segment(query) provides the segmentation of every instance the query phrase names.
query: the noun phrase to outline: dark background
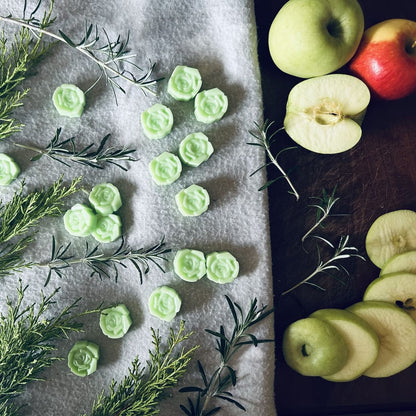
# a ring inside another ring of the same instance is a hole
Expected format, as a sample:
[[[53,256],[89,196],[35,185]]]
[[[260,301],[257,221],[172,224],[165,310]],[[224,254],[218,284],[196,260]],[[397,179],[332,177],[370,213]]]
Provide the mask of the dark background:
[[[358,145],[351,150],[337,155],[319,155],[300,148],[285,152],[279,157],[279,161],[290,177],[301,197],[298,202],[287,192],[289,188],[285,180],[279,180],[269,187],[269,195],[276,318],[276,402],[279,416],[292,415],[343,415],[416,416],[416,364],[392,377],[381,379],[362,377],[349,383],[332,383],[316,377],[304,377],[291,370],[284,362],[281,351],[282,333],[289,323],[307,316],[316,309],[328,307],[343,308],[361,300],[366,287],[378,274],[378,270],[366,257],[364,243],[366,232],[373,221],[381,214],[398,209],[416,209],[416,93],[407,98],[388,102],[372,100],[363,123],[363,136]],[[350,245],[357,247],[366,260],[352,259],[344,263],[351,275],[340,275],[341,281],[326,275],[318,276],[312,281],[327,289],[323,292],[305,284],[284,297],[279,294],[315,270],[318,261],[315,246],[310,242],[302,246],[301,237],[314,224],[316,211],[310,207],[314,197],[321,197],[323,189],[330,191],[335,187],[339,200],[332,212],[349,215],[329,217],[319,234],[335,243],[341,235],[350,235]],[[265,119],[273,121],[276,129],[282,126],[288,93],[293,86],[301,80],[283,73],[272,63],[268,48],[268,32],[273,19],[285,1],[255,0],[255,7],[258,31],[258,46],[263,92]],[[377,1],[373,0],[360,0],[367,27],[390,18],[402,18],[416,20],[416,0]],[[278,136],[273,153],[294,144],[283,130]],[[277,170],[272,166],[268,171],[269,180],[278,176]],[[348,73],[346,67],[336,72]]]

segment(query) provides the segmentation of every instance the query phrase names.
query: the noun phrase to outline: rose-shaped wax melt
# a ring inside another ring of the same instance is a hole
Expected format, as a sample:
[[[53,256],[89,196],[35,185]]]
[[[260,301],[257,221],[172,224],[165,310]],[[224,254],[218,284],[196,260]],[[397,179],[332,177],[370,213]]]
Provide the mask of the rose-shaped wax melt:
[[[223,284],[232,282],[238,276],[239,270],[239,264],[235,257],[230,253],[225,251],[223,252],[214,252],[207,255],[206,263],[207,271],[207,278],[217,283]]]
[[[119,191],[116,186],[110,183],[104,183],[94,186],[89,195],[89,200],[92,205],[97,212],[103,215],[107,215],[112,213],[118,210],[122,206],[122,202],[121,197]]]
[[[52,99],[55,107],[59,114],[63,116],[72,117],[80,117],[83,112],[85,104],[85,95],[83,91],[75,85],[71,84],[62,84],[54,91]]]
[[[8,185],[18,176],[20,172],[20,168],[12,158],[6,154],[0,152],[0,185],[4,186]]]
[[[151,314],[165,321],[171,322],[173,319],[179,311],[181,306],[181,300],[177,292],[173,289],[167,286],[162,286],[155,289],[151,294],[149,298],[149,310]]]
[[[182,165],[180,159],[175,155],[168,152],[164,152],[156,157],[150,162],[149,167],[150,172],[153,180],[156,184],[161,185],[167,185],[172,183],[177,180],[180,176],[182,171]]]
[[[202,278],[206,274],[205,257],[204,253],[198,250],[188,249],[183,249],[176,252],[173,263],[174,268],[174,272],[182,279],[189,282],[194,282]]]
[[[149,139],[160,139],[168,135],[172,129],[173,123],[173,115],[171,110],[167,107],[159,103],[157,103],[143,112],[141,115],[141,122],[144,133]]]
[[[73,373],[78,376],[84,377],[91,374],[96,371],[97,367],[97,363],[99,358],[99,347],[95,343],[84,340],[76,342],[69,352],[68,357],[68,366]]]
[[[188,135],[181,141],[179,148],[179,154],[182,161],[186,164],[193,167],[198,167],[202,163],[206,161],[210,157],[214,150],[212,145],[208,138],[204,133],[200,132],[196,132]]]
[[[213,89],[202,91],[197,94],[195,100],[194,112],[197,120],[204,123],[211,123],[220,119],[221,119],[227,110],[228,106],[228,98],[221,90],[217,88],[213,88]]]
[[[187,188],[183,189],[178,193],[175,196],[176,203],[179,210],[183,216],[198,216],[204,213],[208,209],[210,202],[209,194],[204,188],[198,185],[194,184]]]
[[[177,66],[174,70],[168,82],[167,91],[173,98],[179,101],[188,101],[195,97],[195,96],[201,88],[202,82],[201,76],[198,69],[185,66]]]
[[[102,310],[100,314],[100,318],[99,325],[103,333],[108,337],[113,339],[117,339],[123,337],[127,332],[131,326],[132,322],[129,311],[124,304],[119,304],[119,305],[109,308]]]
[[[64,220],[65,229],[72,235],[80,237],[84,237],[89,236],[93,232],[96,227],[96,223],[97,221],[96,216],[92,210],[92,209],[82,204],[76,204],[69,210],[65,213],[63,218]]]
[[[114,241],[121,237],[121,220],[119,216],[115,214],[103,215],[97,215],[97,220],[95,229],[91,233],[94,238],[98,241],[102,243],[109,243]]]

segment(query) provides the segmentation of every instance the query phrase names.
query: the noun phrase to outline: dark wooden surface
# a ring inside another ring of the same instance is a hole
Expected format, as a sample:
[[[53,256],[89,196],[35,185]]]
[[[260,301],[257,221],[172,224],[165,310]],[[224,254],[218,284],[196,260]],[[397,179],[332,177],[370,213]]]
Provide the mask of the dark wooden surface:
[[[285,297],[278,295],[316,268],[317,258],[313,246],[302,247],[300,240],[305,231],[313,224],[315,211],[310,208],[311,197],[320,196],[323,188],[331,191],[336,185],[339,198],[335,212],[350,215],[331,218],[320,233],[334,242],[341,234],[350,234],[350,242],[365,256],[364,239],[369,226],[380,214],[397,209],[416,209],[416,94],[404,99],[390,102],[371,101],[363,125],[363,135],[359,144],[350,151],[337,155],[318,155],[300,148],[283,153],[279,160],[287,171],[301,196],[298,202],[290,195],[285,181],[278,181],[269,188],[274,283],[276,314],[276,401],[279,416],[292,415],[323,415],[416,416],[416,364],[395,376],[383,379],[360,378],[349,383],[331,383],[319,378],[300,376],[285,365],[281,351],[281,336],[287,325],[295,320],[306,316],[317,309],[327,307],[343,308],[360,300],[368,283],[377,277],[378,269],[368,261],[352,261],[346,265],[352,274],[344,280],[345,285],[327,275],[313,280],[326,288],[324,293],[309,286],[303,286]],[[285,1],[255,0],[258,31],[258,46],[263,88],[265,118],[274,121],[276,128],[282,125],[287,97],[290,90],[300,80],[283,73],[273,64],[269,54],[267,42],[268,31],[274,17]],[[404,18],[416,20],[416,0],[377,1],[373,0],[361,0],[367,27],[380,21],[391,18]],[[275,151],[294,144],[283,131],[279,136]],[[276,171],[271,167],[268,178],[276,177]],[[337,72],[348,72],[345,67]]]

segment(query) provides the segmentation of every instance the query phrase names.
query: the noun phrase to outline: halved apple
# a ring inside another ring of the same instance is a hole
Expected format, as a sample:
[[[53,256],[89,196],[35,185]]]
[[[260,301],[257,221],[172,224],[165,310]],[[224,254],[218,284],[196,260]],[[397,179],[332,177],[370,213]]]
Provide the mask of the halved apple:
[[[411,316],[416,322],[416,274],[403,272],[398,272],[381,276],[371,282],[364,293],[363,300],[376,300],[389,302],[395,304],[401,308]]]
[[[385,264],[380,271],[380,276],[397,272],[401,272],[416,273],[416,250],[412,250],[407,252],[406,252],[395,255],[388,260]]]
[[[297,372],[306,376],[326,376],[337,372],[346,364],[348,357],[348,348],[341,334],[329,323],[316,318],[308,317],[294,322],[287,327],[283,336],[282,348],[285,360],[288,365]]]
[[[284,122],[284,127],[288,135],[301,146],[316,153],[327,154],[333,154],[343,152],[350,149],[358,143],[362,135],[361,125],[370,100],[370,93],[368,87],[360,80],[354,76],[343,74],[331,74],[305,80],[294,86],[290,92],[288,97]]]
[[[325,321],[334,326],[343,337],[347,345],[349,353],[347,362],[339,371],[331,375],[322,377],[327,380],[337,382],[345,382],[353,380],[360,376],[374,363],[377,358],[379,349],[379,340],[375,331],[366,321],[350,311],[341,309],[320,309],[311,314],[310,317],[314,317]]]
[[[377,267],[382,268],[387,261],[395,255],[416,249],[416,211],[403,209],[393,211],[383,214],[376,219],[370,227],[367,233],[365,243],[367,254],[370,259]]]
[[[378,356],[374,363],[365,371],[364,375],[375,378],[387,377],[395,374],[407,368],[415,362],[416,358],[416,322],[405,312],[397,306],[388,302],[378,301],[363,301],[352,305],[346,309],[356,314],[366,321],[374,329],[378,336],[380,343]]]

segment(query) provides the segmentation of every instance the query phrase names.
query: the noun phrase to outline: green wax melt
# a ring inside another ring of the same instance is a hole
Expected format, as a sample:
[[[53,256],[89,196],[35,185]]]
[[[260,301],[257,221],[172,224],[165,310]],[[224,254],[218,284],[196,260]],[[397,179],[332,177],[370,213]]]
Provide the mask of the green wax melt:
[[[92,342],[84,340],[76,342],[69,352],[68,357],[68,366],[72,372],[76,375],[83,377],[91,374],[96,371],[98,359],[99,359],[99,346]]]
[[[121,220],[119,216],[115,214],[103,215],[98,214],[95,228],[91,233],[94,238],[98,241],[102,243],[109,243],[114,241],[121,237]]]
[[[150,172],[153,180],[156,184],[161,185],[167,185],[172,183],[177,180],[180,176],[182,171],[182,165],[180,159],[175,155],[168,152],[164,152],[156,157],[150,162],[149,167]]]
[[[198,69],[185,66],[177,66],[174,70],[168,82],[167,92],[175,99],[181,101],[188,101],[195,97],[195,96],[201,88],[202,82],[201,76]]]
[[[193,184],[187,188],[181,190],[175,197],[176,203],[179,210],[183,216],[198,216],[204,213],[208,209],[210,201],[209,195],[207,191],[202,187],[198,185]]]
[[[6,154],[0,152],[0,185],[4,186],[8,185],[18,176],[20,172],[20,168],[12,158]]]
[[[149,298],[149,310],[152,315],[157,317],[165,321],[171,321],[176,315],[179,311],[181,306],[181,300],[177,292],[173,289],[167,286],[162,286],[155,289],[151,294]]]
[[[214,252],[207,255],[206,263],[207,271],[207,278],[217,283],[223,284],[232,282],[238,275],[239,271],[239,264],[235,257],[230,253],[225,251],[223,252]]]
[[[104,183],[94,186],[89,195],[89,200],[92,205],[97,212],[103,215],[107,215],[112,213],[118,210],[122,206],[122,202],[121,197],[119,191],[116,186],[110,183]]]
[[[198,93],[195,99],[195,106],[194,111],[196,119],[201,122],[206,123],[211,123],[217,120],[221,119],[227,110],[228,106],[228,98],[219,88],[214,88],[209,90],[205,90]]]
[[[200,251],[191,249],[183,249],[176,252],[173,263],[174,268],[174,272],[182,279],[189,282],[194,282],[202,278],[206,274],[205,257],[204,253]]]
[[[63,116],[72,117],[80,117],[83,112],[85,104],[85,95],[83,91],[75,85],[71,84],[63,84],[54,91],[52,99],[55,107],[59,114]]]
[[[132,323],[129,310],[127,308],[124,304],[119,304],[119,305],[109,308],[102,310],[100,314],[100,318],[99,325],[103,333],[110,338],[115,339],[121,338],[126,334],[130,327]]]
[[[144,133],[149,139],[160,139],[168,135],[172,129],[173,123],[173,115],[171,110],[167,107],[159,103],[158,103],[144,111],[141,115],[141,122]]]
[[[189,166],[196,167],[207,160],[210,157],[214,150],[213,147],[208,138],[204,133],[200,132],[196,132],[188,135],[181,141],[179,148],[179,154],[182,161]]]
[[[65,229],[72,235],[80,237],[84,237],[89,236],[96,227],[96,223],[97,221],[96,216],[91,208],[82,204],[76,204],[69,210],[65,213],[63,218],[64,220]]]

